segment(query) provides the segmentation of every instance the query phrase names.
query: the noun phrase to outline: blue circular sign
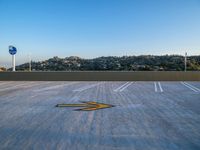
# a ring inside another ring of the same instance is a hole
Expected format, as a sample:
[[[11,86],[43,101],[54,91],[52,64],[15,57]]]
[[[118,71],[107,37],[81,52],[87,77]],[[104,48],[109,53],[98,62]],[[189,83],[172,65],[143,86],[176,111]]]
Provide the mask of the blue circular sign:
[[[11,55],[15,55],[17,53],[17,49],[13,46],[9,46],[9,52]]]

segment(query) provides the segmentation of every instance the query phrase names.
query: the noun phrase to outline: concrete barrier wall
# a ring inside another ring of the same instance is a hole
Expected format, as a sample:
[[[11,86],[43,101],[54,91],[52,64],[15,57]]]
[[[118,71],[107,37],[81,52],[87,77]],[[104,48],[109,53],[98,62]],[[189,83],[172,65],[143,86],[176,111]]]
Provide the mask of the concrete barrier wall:
[[[128,72],[121,71],[123,72],[115,71],[85,71],[76,71],[72,72],[0,72],[0,81],[200,81],[200,72],[178,72],[174,71],[164,72],[160,72],[154,71],[156,72],[146,71],[141,71],[137,72],[127,71]]]

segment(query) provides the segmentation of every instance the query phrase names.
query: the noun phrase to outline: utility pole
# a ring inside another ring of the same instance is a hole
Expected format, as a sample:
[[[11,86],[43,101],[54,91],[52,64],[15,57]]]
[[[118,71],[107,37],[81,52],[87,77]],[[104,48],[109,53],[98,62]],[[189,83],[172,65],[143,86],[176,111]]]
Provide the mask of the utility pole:
[[[185,54],[185,73],[187,70],[187,51]]]
[[[31,54],[29,54],[29,69],[30,73],[32,71],[31,60],[32,62],[31,58]]]

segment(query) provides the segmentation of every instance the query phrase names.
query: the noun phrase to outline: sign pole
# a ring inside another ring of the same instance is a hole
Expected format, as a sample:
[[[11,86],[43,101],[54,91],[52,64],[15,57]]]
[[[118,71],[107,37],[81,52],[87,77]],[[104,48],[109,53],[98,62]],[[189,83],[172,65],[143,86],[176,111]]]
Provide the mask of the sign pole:
[[[12,59],[13,71],[17,71],[15,69],[15,55],[12,55]]]
[[[14,73],[15,69],[15,64],[16,66],[15,61],[15,55],[17,52],[17,51],[16,47],[12,46],[9,46],[9,52],[12,56],[12,70]]]
[[[185,73],[187,70],[187,51],[185,54]]]

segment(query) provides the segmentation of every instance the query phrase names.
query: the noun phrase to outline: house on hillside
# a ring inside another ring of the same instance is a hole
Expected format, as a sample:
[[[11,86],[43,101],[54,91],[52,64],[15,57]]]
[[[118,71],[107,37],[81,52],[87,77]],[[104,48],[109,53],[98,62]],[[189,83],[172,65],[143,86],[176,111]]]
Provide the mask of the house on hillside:
[[[2,67],[0,67],[0,72],[5,71],[6,71],[6,68]]]

